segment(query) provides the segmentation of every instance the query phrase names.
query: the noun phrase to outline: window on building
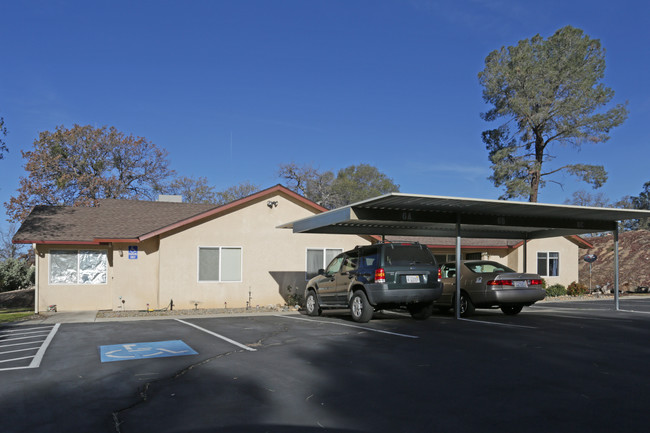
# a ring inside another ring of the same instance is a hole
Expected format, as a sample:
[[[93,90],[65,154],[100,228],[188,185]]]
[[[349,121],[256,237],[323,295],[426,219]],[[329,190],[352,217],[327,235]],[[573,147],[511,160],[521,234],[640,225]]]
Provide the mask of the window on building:
[[[242,282],[242,247],[199,247],[198,272],[198,278],[199,282]]]
[[[541,276],[559,276],[559,252],[537,252],[537,273]]]
[[[319,269],[324,269],[338,254],[342,253],[342,249],[311,248],[310,248],[306,251],[306,279],[308,280],[317,275]]]
[[[453,254],[435,254],[435,257],[438,264],[455,261],[456,259],[455,253]],[[464,260],[483,260],[482,252],[475,252],[473,253],[466,253],[460,257],[464,257]]]
[[[52,250],[49,255],[50,259],[49,274],[49,284],[106,284],[107,280],[107,250]]]
[[[455,261],[455,254],[435,254],[436,261],[439,265],[444,263],[449,262]]]

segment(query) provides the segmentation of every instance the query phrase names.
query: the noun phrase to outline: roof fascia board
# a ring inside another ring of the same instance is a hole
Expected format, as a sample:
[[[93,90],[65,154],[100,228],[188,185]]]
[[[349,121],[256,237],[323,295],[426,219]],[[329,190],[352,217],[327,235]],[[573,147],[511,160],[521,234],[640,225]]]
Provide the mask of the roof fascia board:
[[[339,224],[353,220],[351,208],[348,206],[345,207],[329,211],[303,219],[281,226],[283,228],[293,228],[293,233],[304,233],[308,232],[313,233],[326,233],[319,230],[335,224]],[[379,232],[375,230],[376,231],[366,231],[361,234],[375,235]],[[335,232],[327,231],[327,233],[337,233]]]
[[[27,244],[48,245],[98,245],[102,242],[96,240],[90,241],[68,241],[46,240],[23,240],[19,241],[13,241],[13,243],[18,244]]]

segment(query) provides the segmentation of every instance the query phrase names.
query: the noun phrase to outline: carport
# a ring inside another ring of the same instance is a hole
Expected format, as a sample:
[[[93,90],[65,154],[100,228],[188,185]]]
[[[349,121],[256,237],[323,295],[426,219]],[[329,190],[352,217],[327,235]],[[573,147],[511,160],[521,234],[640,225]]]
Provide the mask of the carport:
[[[281,225],[279,228],[292,229],[294,233],[318,233],[372,235],[384,236],[388,235],[456,237],[456,262],[460,263],[462,237],[502,239],[516,239],[524,241],[524,272],[526,272],[526,242],[533,239],[601,232],[613,232],[615,246],[614,265],[614,286],[616,310],[619,310],[619,274],[618,221],[649,218],[650,211],[625,209],[586,207],[550,204],[395,193],[391,193],[325,212],[317,215]],[[460,286],[460,271],[456,275],[456,317],[459,318]]]

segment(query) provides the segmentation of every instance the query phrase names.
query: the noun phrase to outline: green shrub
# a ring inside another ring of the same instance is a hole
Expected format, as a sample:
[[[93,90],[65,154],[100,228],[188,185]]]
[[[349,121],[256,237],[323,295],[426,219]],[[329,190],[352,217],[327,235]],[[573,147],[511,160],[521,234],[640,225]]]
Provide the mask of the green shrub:
[[[567,289],[561,284],[555,284],[551,286],[546,288],[546,296],[548,297],[552,297],[563,296],[567,294]]]
[[[29,287],[34,284],[35,273],[33,268],[24,261],[18,259],[10,258],[0,262],[0,292],[17,290]]]
[[[298,292],[298,288],[293,288],[290,284],[287,288],[286,304],[289,306],[302,305],[303,305],[303,299],[302,295]]]
[[[570,296],[578,296],[585,295],[589,293],[589,289],[583,284],[573,281],[567,288],[567,294]]]

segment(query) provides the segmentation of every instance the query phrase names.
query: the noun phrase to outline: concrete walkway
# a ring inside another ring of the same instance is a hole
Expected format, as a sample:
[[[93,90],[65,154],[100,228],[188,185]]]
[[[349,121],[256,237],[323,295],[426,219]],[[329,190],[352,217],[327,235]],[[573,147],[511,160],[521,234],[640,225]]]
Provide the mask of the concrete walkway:
[[[79,311],[77,312],[67,312],[45,313],[41,313],[43,318],[29,320],[23,323],[30,324],[45,324],[68,323],[92,323],[96,321],[97,311]]]
[[[297,314],[297,310],[282,310],[280,311],[257,311],[230,313],[196,314],[188,314],[185,312],[178,314],[142,316],[138,315],[115,317],[97,317],[99,311],[59,312],[54,312],[40,313],[40,317],[18,322],[16,322],[22,325],[31,325],[65,323],[90,323],[109,322],[161,320],[182,318],[183,319],[208,318],[244,317],[257,316]]]

